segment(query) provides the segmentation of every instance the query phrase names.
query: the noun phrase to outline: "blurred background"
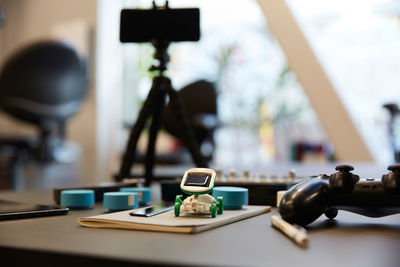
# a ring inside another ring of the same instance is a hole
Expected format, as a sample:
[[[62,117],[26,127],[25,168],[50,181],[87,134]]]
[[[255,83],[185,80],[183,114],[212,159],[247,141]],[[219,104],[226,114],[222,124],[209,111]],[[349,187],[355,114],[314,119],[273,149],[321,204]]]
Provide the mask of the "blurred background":
[[[79,111],[65,121],[65,132],[59,155],[49,162],[40,161],[10,147],[9,137],[29,138],[38,136],[38,126],[14,118],[0,108],[0,136],[3,140],[0,158],[0,189],[12,188],[21,190],[32,187],[48,188],[72,184],[93,184],[108,181],[118,170],[130,130],[151,86],[152,76],[148,69],[152,63],[154,50],[151,44],[120,44],[119,39],[119,16],[122,8],[151,8],[152,2],[148,0],[83,0],[0,0],[0,70],[17,51],[38,41],[49,40],[63,41],[73,48],[85,63],[86,89]],[[271,31],[272,18],[266,17],[260,5],[263,0],[215,1],[208,0],[195,1],[169,0],[170,7],[200,7],[201,37],[199,42],[172,43],[169,52],[171,58],[167,73],[177,91],[196,81],[207,81],[215,87],[218,120],[209,138],[201,146],[202,152],[211,158],[211,165],[223,168],[239,168],[256,169],[267,164],[309,162],[318,163],[347,160],[336,153],[337,140],[333,141],[320,120],[320,111],[317,107],[295,72],[285,50],[275,36],[276,31],[285,31],[285,23]],[[356,161],[369,161],[385,165],[393,163],[397,145],[395,141],[400,129],[396,125],[395,112],[390,113],[383,105],[400,102],[400,2],[393,0],[349,0],[343,1],[279,0],[286,4],[331,83],[334,90],[355,127],[370,156],[360,155],[350,159]],[[188,154],[177,139],[167,131],[162,130],[157,141],[157,154],[172,158],[168,164],[191,164]],[[146,134],[139,141],[139,147],[144,150],[146,145]],[[342,123],[333,117],[331,124],[340,129]]]

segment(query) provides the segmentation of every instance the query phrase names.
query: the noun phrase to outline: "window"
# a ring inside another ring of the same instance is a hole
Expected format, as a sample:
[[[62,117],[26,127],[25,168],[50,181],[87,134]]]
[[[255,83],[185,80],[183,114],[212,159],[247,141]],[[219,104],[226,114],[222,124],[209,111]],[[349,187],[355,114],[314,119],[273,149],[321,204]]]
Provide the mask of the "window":
[[[377,161],[386,164],[393,161],[392,149],[388,138],[387,128],[389,113],[381,107],[386,103],[400,103],[400,85],[399,81],[400,73],[400,22],[399,18],[400,8],[398,1],[388,0],[370,0],[364,1],[356,0],[336,1],[288,0],[289,5],[331,79],[334,83],[338,94],[341,98],[353,120],[358,127]]]
[[[199,7],[201,11],[201,40],[195,43],[187,42],[171,44],[169,52],[171,57],[168,72],[174,87],[178,89],[193,81],[204,79],[215,82],[218,93],[218,114],[223,126],[217,132],[215,136],[217,146],[214,156],[215,166],[233,166],[237,164],[249,167],[274,160],[285,161],[292,159],[291,149],[298,143],[327,144],[328,142],[315,114],[294,74],[288,68],[285,56],[279,45],[270,32],[257,1],[253,0],[232,1],[224,0],[216,1],[204,0],[202,1],[169,1],[170,7]],[[148,43],[124,46],[124,100],[123,111],[125,123],[131,124],[136,120],[137,112],[146,96],[151,85],[151,77],[147,71],[152,59],[152,47]],[[149,3],[142,5],[139,1],[124,6],[132,8],[138,6],[149,8]]]

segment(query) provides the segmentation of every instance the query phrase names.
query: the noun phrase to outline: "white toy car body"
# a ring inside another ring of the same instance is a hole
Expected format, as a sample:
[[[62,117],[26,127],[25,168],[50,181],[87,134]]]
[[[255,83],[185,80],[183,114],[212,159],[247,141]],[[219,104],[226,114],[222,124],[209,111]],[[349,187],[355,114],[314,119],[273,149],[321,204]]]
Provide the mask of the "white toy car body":
[[[206,213],[210,214],[211,213],[210,208],[213,203],[217,203],[214,197],[210,196],[212,195],[204,194],[206,195],[200,195],[196,198],[195,194],[191,196],[186,198],[183,202],[180,208],[180,212],[187,212],[202,213]]]

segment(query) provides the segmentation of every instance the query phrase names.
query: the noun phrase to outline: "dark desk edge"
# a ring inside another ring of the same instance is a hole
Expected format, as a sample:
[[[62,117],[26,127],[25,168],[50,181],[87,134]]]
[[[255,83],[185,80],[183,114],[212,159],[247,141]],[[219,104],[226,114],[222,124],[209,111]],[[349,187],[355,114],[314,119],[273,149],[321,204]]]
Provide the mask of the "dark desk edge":
[[[158,266],[187,266],[187,264],[183,265],[178,263],[164,263],[155,261],[151,262],[147,261],[128,261],[123,259],[87,256],[82,254],[73,254],[27,249],[3,247],[0,247],[0,253],[2,256],[2,262],[7,262],[12,263],[13,266],[29,266],[33,263],[40,263],[40,266],[46,267],[49,266],[65,267],[94,266],[98,267],[119,266],[123,267],[128,266],[143,266],[147,267]],[[194,265],[200,267],[201,265]]]

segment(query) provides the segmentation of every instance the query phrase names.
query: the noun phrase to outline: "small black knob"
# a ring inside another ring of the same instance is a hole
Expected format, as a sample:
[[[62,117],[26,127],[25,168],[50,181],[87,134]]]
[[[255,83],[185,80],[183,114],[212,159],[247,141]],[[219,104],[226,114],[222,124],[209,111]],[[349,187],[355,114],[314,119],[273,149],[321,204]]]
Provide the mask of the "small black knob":
[[[388,103],[382,106],[387,109],[390,113],[393,116],[400,111],[398,105],[394,103]]]
[[[329,219],[333,219],[337,216],[338,212],[338,209],[337,208],[329,207],[331,208],[327,208],[324,212],[325,216],[329,218]]]
[[[351,171],[354,170],[354,167],[350,165],[338,165],[335,167],[335,171],[336,170],[340,172],[346,172],[346,173]]]
[[[388,166],[388,170],[392,171],[394,173],[400,173],[400,164],[396,164]]]

